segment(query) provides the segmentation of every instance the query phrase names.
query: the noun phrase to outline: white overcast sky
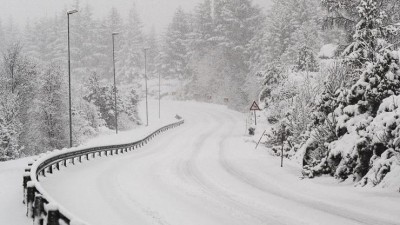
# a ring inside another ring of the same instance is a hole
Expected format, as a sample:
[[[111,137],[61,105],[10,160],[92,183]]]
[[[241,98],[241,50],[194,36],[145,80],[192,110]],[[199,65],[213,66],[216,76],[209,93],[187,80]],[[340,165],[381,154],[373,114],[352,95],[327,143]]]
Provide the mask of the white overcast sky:
[[[108,12],[110,8],[114,6],[119,9],[124,16],[134,1],[135,2],[141,17],[148,30],[153,25],[158,31],[162,31],[171,20],[175,9],[180,6],[186,10],[192,10],[196,4],[202,0],[80,0],[82,6],[87,2],[93,7],[95,16],[99,16],[104,15]],[[76,0],[0,0],[0,17],[4,25],[11,18],[17,23],[21,25],[25,24],[27,19],[31,20],[37,18],[45,16],[53,16],[58,13],[63,13],[62,10],[69,7]],[[269,5],[271,0],[252,0],[257,4],[265,8]]]

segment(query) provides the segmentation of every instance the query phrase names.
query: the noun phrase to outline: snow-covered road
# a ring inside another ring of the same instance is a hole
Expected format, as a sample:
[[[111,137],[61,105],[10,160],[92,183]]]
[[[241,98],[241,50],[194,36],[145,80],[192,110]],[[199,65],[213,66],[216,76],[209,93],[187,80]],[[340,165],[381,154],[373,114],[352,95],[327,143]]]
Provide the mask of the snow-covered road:
[[[245,130],[243,115],[220,106],[196,103],[169,102],[165,104],[170,112],[176,112],[184,117],[186,122],[183,126],[171,130],[157,137],[143,148],[129,154],[95,160],[61,170],[43,180],[43,187],[60,203],[81,219],[93,225],[169,224],[174,225],[228,225],[318,224],[369,224],[373,225],[384,224],[400,224],[400,194],[381,190],[355,188],[348,184],[337,184],[333,179],[323,178],[312,180],[299,180],[300,169],[288,161],[283,169],[279,167],[279,159],[271,156],[263,150],[254,150],[254,143],[244,143],[242,136]]]

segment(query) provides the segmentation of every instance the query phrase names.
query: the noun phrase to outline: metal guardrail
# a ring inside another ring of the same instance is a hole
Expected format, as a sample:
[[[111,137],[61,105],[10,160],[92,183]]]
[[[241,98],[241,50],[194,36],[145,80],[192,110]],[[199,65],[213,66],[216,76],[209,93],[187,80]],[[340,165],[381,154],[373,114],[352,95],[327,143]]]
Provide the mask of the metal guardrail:
[[[39,181],[40,176],[46,177],[46,173],[52,173],[55,169],[59,170],[61,166],[67,166],[68,163],[74,165],[77,161],[81,163],[84,157],[87,161],[91,158],[116,155],[125,153],[141,147],[145,145],[157,135],[168,130],[183,124],[184,120],[164,126],[140,140],[127,144],[104,146],[81,149],[76,150],[52,152],[39,158],[39,159],[29,164],[25,171],[23,178],[24,198],[23,202],[27,207],[27,216],[33,219],[35,225],[62,225],[66,224],[71,225],[82,225],[87,223],[82,222],[66,209],[56,203],[56,202],[42,187]]]

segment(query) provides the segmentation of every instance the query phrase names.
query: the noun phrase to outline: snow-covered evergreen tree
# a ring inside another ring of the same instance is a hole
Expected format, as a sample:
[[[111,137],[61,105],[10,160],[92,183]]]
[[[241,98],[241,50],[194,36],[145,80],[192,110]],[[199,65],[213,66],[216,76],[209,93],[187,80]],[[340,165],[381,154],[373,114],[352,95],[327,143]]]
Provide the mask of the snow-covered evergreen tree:
[[[151,78],[158,77],[157,68],[157,64],[159,59],[160,45],[159,41],[160,41],[157,33],[154,27],[152,27],[149,33],[148,32],[145,36],[146,41],[145,42],[145,46],[149,48],[147,52],[147,67],[148,77]]]
[[[189,14],[185,13],[181,7],[175,13],[172,22],[168,27],[165,36],[165,42],[162,46],[162,52],[160,56],[161,64],[161,68],[158,69],[164,76],[177,78],[181,80],[187,78],[188,74],[188,67],[187,69],[189,49],[188,46],[189,34],[192,30]]]
[[[123,40],[117,38],[117,42],[122,41],[123,45],[119,45],[123,51],[118,51],[123,55],[117,55],[117,66],[118,74],[124,82],[129,82],[129,83],[133,80],[137,80],[143,72],[143,58],[144,58],[142,54],[144,46],[144,41],[143,26],[137,11],[135,4],[133,4],[129,12],[128,19],[123,32],[121,35],[123,36]]]

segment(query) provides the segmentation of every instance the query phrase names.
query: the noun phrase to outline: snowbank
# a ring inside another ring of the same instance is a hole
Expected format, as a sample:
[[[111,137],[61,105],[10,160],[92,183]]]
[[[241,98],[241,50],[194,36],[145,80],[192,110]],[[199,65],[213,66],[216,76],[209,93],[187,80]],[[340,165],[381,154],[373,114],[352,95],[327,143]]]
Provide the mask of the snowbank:
[[[22,186],[22,175],[25,173],[24,170],[29,162],[33,160],[31,156],[30,158],[26,158],[4,162],[0,162],[0,213],[0,224],[9,225],[32,225],[32,220],[26,217],[26,205],[22,204],[23,197]]]
[[[318,57],[322,59],[333,58],[334,58],[337,50],[339,46],[335,44],[327,44],[323,46],[322,46],[319,53],[318,52]]]

